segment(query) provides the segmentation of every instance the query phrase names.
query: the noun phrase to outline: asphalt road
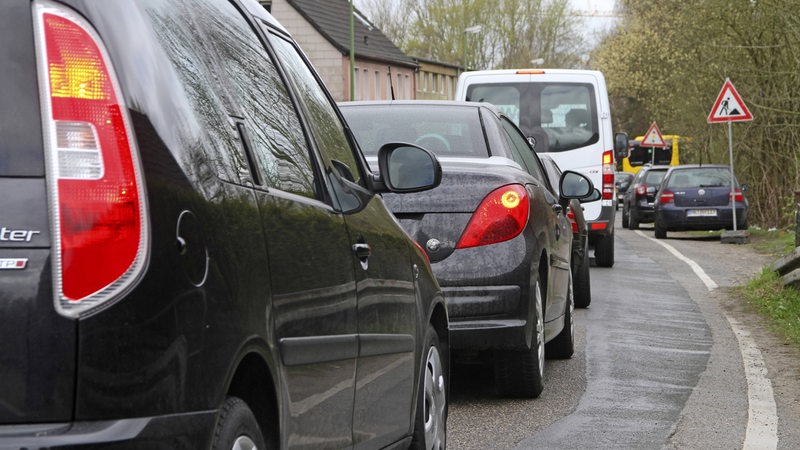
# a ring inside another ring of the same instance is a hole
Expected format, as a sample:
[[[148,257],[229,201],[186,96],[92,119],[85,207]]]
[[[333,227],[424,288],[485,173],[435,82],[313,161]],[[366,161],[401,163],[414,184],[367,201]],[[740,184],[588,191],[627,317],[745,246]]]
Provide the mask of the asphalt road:
[[[743,283],[770,261],[749,245],[721,244],[719,239],[684,233],[669,233],[667,240],[654,241],[651,227],[637,232],[620,228],[618,218],[614,268],[591,268],[593,302],[589,308],[576,311],[576,352],[571,360],[546,362],[545,390],[539,399],[521,400],[499,398],[495,393],[491,367],[455,366],[453,371],[447,445],[454,449],[706,448],[800,448],[800,354],[777,337],[730,292],[730,287]]]

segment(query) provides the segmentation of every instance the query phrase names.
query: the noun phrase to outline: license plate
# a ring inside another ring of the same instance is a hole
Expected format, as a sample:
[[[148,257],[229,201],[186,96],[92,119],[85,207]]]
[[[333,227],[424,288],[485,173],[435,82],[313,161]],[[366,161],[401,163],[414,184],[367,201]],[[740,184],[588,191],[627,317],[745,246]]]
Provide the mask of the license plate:
[[[717,209],[697,209],[695,210],[687,210],[686,217],[717,217]]]

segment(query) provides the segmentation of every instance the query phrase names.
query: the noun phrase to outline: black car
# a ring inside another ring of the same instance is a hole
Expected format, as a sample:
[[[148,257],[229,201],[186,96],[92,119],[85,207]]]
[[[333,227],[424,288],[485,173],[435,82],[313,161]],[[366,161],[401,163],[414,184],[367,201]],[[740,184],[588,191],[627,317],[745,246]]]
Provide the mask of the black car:
[[[615,172],[615,184],[617,192],[617,210],[623,202],[623,198],[630,186],[635,174],[630,172]]]
[[[660,184],[670,166],[657,166],[645,165],[640,168],[623,197],[622,226],[634,230],[638,229],[640,223],[652,223],[654,219],[654,200]]]
[[[443,177],[440,187],[424,193],[409,195],[383,195],[386,203],[406,230],[428,254],[435,274],[445,294],[450,320],[450,343],[454,359],[493,361],[497,386],[502,395],[536,397],[542,392],[545,349],[550,357],[569,358],[574,352],[571,265],[572,231],[565,213],[569,199],[587,196],[594,188],[587,177],[567,170],[562,177],[559,196],[550,184],[539,159],[524,136],[512,121],[488,103],[414,101],[340,103],[341,109],[366,155],[372,155],[389,141],[416,143],[436,153],[442,165]]]
[[[583,199],[570,199],[566,214],[571,224],[573,235],[571,260],[574,298],[575,306],[579,308],[587,308],[591,302],[590,265],[588,226],[583,213],[582,200],[589,201],[600,199],[601,195],[599,191],[595,189],[594,197]],[[558,189],[558,183],[563,172],[548,154],[538,154],[541,160],[552,186]]]
[[[257,2],[245,0],[83,0],[79,1],[7,0],[0,7],[0,142],[0,343],[0,448],[85,448],[200,449],[322,447],[331,448],[444,447],[447,393],[448,327],[446,305],[423,251],[410,240],[377,194],[394,190],[414,192],[436,186],[442,175],[434,154],[411,145],[389,145],[379,152],[384,176],[372,173],[347,131],[337,107],[291,37]]]
[[[655,199],[655,214],[654,233],[656,238],[666,238],[668,231],[737,229],[746,230],[748,226],[748,202],[743,193],[743,189],[732,175],[730,167],[725,165],[683,165],[670,168],[666,174]]]

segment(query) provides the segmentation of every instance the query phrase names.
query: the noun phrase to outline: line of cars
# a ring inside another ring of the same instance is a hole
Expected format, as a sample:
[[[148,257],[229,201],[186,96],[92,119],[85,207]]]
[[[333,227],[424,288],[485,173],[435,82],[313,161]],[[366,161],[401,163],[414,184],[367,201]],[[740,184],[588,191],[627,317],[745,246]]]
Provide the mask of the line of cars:
[[[655,238],[666,238],[668,231],[736,229],[747,229],[749,225],[748,216],[749,203],[744,195],[747,186],[742,186],[732,174],[729,166],[714,164],[673,166],[645,165],[637,172],[622,200],[622,226],[634,230],[638,229],[641,223],[653,223]]]

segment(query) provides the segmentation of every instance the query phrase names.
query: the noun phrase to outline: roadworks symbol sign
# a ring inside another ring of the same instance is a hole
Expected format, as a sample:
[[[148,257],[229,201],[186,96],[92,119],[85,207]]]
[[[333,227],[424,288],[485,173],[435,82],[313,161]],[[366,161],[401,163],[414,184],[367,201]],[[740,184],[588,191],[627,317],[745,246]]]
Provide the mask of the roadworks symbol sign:
[[[726,80],[707,119],[707,123],[745,121],[752,121],[753,117],[729,79]]]
[[[639,143],[640,147],[665,147],[666,143],[656,123],[657,122],[653,122],[648,130],[645,134],[640,144]]]

